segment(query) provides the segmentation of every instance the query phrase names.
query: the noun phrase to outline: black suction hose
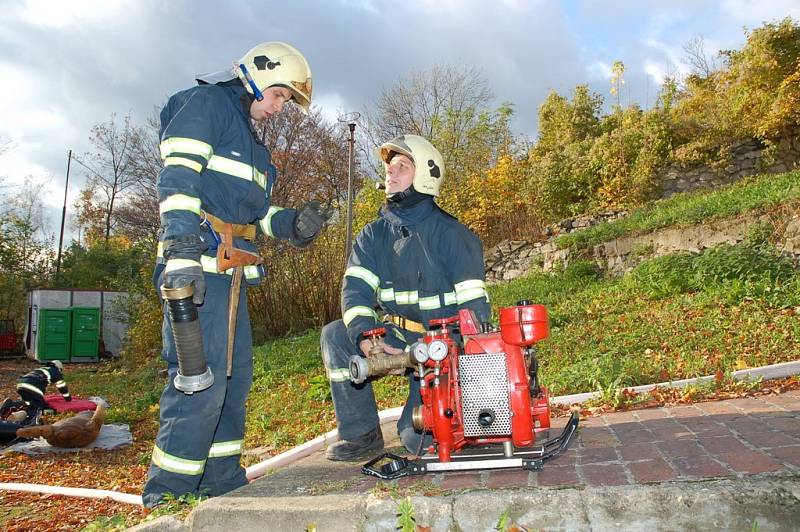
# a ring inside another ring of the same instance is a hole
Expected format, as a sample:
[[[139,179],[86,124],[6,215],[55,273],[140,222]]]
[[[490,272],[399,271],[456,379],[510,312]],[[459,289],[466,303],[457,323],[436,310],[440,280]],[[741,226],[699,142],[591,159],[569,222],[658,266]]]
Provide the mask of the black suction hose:
[[[161,291],[164,298],[167,302],[169,316],[176,348],[179,369],[173,383],[177,389],[187,394],[198,392],[206,389],[214,383],[214,377],[207,365],[202,344],[202,333],[196,306],[193,301],[193,285],[179,288],[169,288],[162,286]]]

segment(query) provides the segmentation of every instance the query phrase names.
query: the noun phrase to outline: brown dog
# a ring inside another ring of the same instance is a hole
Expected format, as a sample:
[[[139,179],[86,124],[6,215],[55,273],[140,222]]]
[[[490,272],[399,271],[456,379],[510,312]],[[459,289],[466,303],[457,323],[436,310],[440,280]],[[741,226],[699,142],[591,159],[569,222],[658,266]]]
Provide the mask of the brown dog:
[[[21,428],[16,431],[17,437],[28,438],[43,437],[51,445],[55,447],[68,448],[84,447],[92,443],[97,437],[105,419],[105,408],[99,403],[91,416],[80,414],[76,416],[58,421],[52,424]]]

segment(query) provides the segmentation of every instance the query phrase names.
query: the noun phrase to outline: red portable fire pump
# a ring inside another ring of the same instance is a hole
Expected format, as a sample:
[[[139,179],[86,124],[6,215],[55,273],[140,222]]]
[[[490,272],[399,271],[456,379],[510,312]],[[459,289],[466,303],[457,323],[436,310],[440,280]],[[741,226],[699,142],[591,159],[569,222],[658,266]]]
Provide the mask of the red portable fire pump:
[[[367,377],[381,375],[403,367],[415,367],[422,381],[421,386],[422,404],[413,411],[414,428],[432,433],[433,444],[419,460],[411,460],[387,452],[362,466],[362,473],[387,479],[430,472],[518,467],[531,470],[541,469],[544,462],[567,449],[578,427],[578,416],[575,412],[559,436],[538,444],[536,435],[550,430],[550,412],[547,389],[539,384],[535,344],[550,335],[546,307],[521,300],[516,306],[500,308],[498,329],[493,329],[487,324],[478,324],[472,310],[462,308],[457,316],[430,321],[432,329],[404,355],[372,354],[369,358],[352,357],[350,367],[351,380],[362,383]],[[375,342],[386,330],[379,328],[363,333]]]

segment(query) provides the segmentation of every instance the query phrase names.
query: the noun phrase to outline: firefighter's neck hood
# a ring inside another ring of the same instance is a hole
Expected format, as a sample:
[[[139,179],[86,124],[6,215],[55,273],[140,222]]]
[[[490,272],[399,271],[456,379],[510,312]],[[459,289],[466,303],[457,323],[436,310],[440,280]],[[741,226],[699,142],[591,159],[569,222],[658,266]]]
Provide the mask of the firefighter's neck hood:
[[[435,203],[432,196],[420,193],[416,191],[412,187],[409,194],[398,201],[389,200],[382,210],[383,217],[391,224],[397,226],[404,226],[413,225],[422,221],[429,216],[434,209]]]
[[[412,184],[410,187],[400,192],[387,196],[387,202],[390,207],[397,205],[405,208],[410,207],[422,201],[427,198],[433,198],[430,195],[421,193],[415,189]]]

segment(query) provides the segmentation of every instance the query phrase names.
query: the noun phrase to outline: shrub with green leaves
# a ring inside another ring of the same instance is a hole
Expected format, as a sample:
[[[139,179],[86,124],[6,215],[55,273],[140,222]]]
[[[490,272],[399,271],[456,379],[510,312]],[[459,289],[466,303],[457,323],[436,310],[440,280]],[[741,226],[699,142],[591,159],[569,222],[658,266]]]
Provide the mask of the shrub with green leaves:
[[[715,298],[728,304],[735,304],[746,299],[761,299],[773,306],[786,307],[800,305],[800,274],[790,259],[781,256],[774,247],[763,240],[763,235],[739,245],[723,244],[696,255],[685,253],[664,256],[640,264],[625,277],[624,286],[655,299],[691,292],[713,294]]]

